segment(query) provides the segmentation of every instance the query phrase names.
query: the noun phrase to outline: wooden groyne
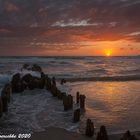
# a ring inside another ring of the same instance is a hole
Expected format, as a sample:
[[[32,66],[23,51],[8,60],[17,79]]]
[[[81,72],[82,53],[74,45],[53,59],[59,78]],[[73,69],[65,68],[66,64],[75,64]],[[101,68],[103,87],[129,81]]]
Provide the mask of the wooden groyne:
[[[36,64],[32,65],[24,64],[21,70],[25,69],[28,70],[35,71],[40,73],[40,77],[32,76],[30,73],[26,74],[23,76],[22,77],[20,73],[17,73],[13,75],[11,80],[10,83],[5,84],[1,92],[0,103],[0,118],[2,117],[4,113],[8,114],[8,106],[11,100],[11,98],[12,94],[17,93],[21,93],[26,90],[43,89],[45,89],[55,98],[62,101],[62,104],[64,108],[64,111],[73,110],[73,122],[76,123],[80,121],[83,110],[86,111],[86,106],[85,108],[86,102],[86,96],[77,92],[76,93],[76,106],[78,106],[78,108],[74,109],[74,98],[73,96],[61,91],[57,86],[56,80],[55,77],[50,78],[48,75],[43,72],[40,66]],[[95,136],[95,131],[94,124],[91,119],[87,119],[86,123],[85,134],[87,137],[91,137]],[[109,140],[106,128],[105,126],[101,126],[99,131],[97,134],[96,140]],[[131,135],[130,131],[128,131],[122,136],[121,140],[139,140],[134,136],[136,135]],[[60,82],[61,85],[65,84],[67,80],[63,79]]]

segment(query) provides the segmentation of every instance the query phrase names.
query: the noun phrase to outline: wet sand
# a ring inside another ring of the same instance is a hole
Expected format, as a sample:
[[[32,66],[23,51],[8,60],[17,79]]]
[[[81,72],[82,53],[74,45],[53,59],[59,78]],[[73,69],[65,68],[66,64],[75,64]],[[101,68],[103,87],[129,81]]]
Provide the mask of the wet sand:
[[[96,136],[95,136],[91,138],[85,136],[81,134],[69,132],[65,130],[64,129],[51,127],[52,128],[47,128],[46,131],[42,132],[37,132],[33,134],[32,135],[31,140],[40,140],[38,139],[43,140],[88,140],[93,139],[91,140],[96,140]],[[120,138],[121,138],[123,134],[113,134],[115,135],[110,135],[109,138],[111,140],[120,140]],[[140,132],[135,132],[131,134],[135,134],[138,139],[139,140],[140,138]]]

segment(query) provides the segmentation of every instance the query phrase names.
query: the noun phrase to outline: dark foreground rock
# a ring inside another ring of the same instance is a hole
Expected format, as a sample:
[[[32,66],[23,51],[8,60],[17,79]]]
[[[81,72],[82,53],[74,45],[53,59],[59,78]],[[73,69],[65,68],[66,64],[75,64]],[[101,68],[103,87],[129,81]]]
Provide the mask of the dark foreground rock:
[[[27,70],[39,72],[41,73],[42,72],[42,68],[37,64],[29,65],[31,64],[25,64],[23,65],[21,70],[26,69]]]

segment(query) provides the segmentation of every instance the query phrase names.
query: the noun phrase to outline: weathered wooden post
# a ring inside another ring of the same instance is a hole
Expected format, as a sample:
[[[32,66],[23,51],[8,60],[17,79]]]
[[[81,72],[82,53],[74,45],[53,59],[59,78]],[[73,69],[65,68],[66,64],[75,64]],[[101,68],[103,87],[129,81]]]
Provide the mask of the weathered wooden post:
[[[0,98],[0,119],[2,117],[3,113],[3,105],[1,97]]]
[[[3,96],[4,94],[7,98],[8,102],[10,102],[10,100],[12,92],[12,88],[10,84],[6,84],[2,90],[1,94],[2,93]]]
[[[105,126],[101,126],[100,129],[100,131],[98,132],[96,140],[109,140],[107,133],[106,128]]]
[[[56,86],[56,80],[54,76],[52,79],[52,84]]]
[[[73,108],[73,97],[71,95],[67,95],[63,97],[63,102],[65,112],[66,111]]]
[[[67,111],[68,109],[68,99],[67,95],[63,97],[63,101],[64,111]]]
[[[73,120],[75,123],[79,121],[80,121],[80,109],[77,109],[74,111]]]
[[[76,103],[79,104],[80,94],[78,91],[76,94]]]
[[[2,101],[3,112],[7,113],[8,111],[8,100],[5,94],[4,93],[1,97]]]
[[[40,89],[43,89],[45,85],[45,81],[46,75],[42,72],[41,72],[40,85],[39,83],[40,87],[39,85]]]
[[[86,136],[91,137],[94,135],[94,126],[93,122],[89,119],[87,119],[86,126],[86,133],[85,131]]]
[[[66,93],[65,92],[61,92],[58,88],[57,90],[57,95],[58,99],[62,100],[65,95],[66,97]]]
[[[80,107],[81,109],[85,109],[85,100],[86,96],[84,95],[80,95]]]
[[[56,85],[53,84],[51,87],[51,92],[54,97],[58,96],[57,95],[57,89]]]
[[[45,85],[46,83],[46,88],[49,92],[51,90],[52,82],[51,84],[51,79],[47,76],[46,75]]]
[[[73,97],[70,95],[68,95],[68,103],[69,109],[72,109],[73,107]]]
[[[133,136],[129,130],[127,132],[126,130],[126,134],[125,132],[123,136],[120,140],[138,140],[134,134]]]

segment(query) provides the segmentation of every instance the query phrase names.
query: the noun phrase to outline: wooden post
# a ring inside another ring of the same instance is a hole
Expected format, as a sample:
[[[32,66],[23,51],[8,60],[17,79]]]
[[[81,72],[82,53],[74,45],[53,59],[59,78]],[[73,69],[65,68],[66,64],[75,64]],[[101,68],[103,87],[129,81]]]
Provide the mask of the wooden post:
[[[73,108],[73,97],[71,95],[67,95],[63,97],[63,102],[65,112],[66,111]]]
[[[68,99],[67,95],[63,97],[63,99],[64,111],[67,111],[68,109]]]
[[[2,100],[3,112],[7,113],[8,111],[8,100],[6,96],[7,95],[3,95],[1,98]]]
[[[52,84],[56,86],[56,80],[54,76],[52,79]]]
[[[109,140],[107,133],[106,128],[105,126],[101,126],[100,129],[100,131],[98,132],[96,140]]]
[[[73,108],[73,97],[70,95],[68,95],[68,102],[69,106],[68,104],[70,110],[71,109]]]
[[[76,94],[76,103],[79,104],[80,93],[78,91]]]
[[[85,131],[86,136],[91,137],[94,135],[94,126],[93,122],[89,119],[87,119],[86,126],[86,133]]]
[[[85,109],[85,97],[86,99],[85,95],[80,95],[80,107],[81,109]]]
[[[10,84],[6,84],[3,89],[2,92],[2,97],[4,94],[7,98],[8,102],[10,102],[10,100],[12,92],[12,88]]]
[[[76,109],[74,112],[73,119],[74,122],[76,122],[80,121],[80,109]]]
[[[3,113],[3,105],[1,97],[0,98],[0,119],[2,117]]]

